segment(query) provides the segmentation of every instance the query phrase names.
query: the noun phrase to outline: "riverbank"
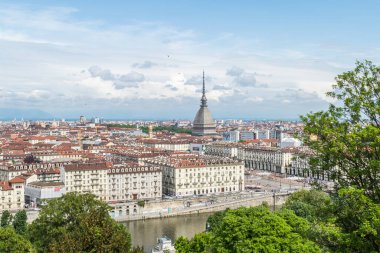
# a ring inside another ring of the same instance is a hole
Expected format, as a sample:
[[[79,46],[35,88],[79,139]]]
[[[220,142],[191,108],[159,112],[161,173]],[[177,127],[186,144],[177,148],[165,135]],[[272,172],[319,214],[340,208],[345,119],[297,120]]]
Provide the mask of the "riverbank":
[[[110,214],[116,221],[121,222],[139,220],[153,219],[196,214],[217,212],[225,210],[226,208],[235,209],[244,206],[246,207],[259,205],[265,202],[272,206],[281,206],[285,201],[287,197],[291,192],[276,193],[275,195],[271,192],[244,192],[246,193],[216,196],[207,196],[196,198],[190,198],[148,201],[144,207],[138,207],[138,212],[129,214],[128,209],[127,208],[132,204],[128,203],[110,204],[113,209]],[[37,210],[27,210],[28,223],[32,222],[38,217],[39,211]]]
[[[185,206],[188,201],[184,200],[171,201],[170,207],[165,207],[169,203],[161,202],[153,204],[149,207],[141,209],[140,213],[132,214],[123,213],[122,204],[114,208],[120,211],[118,212],[112,212],[111,215],[116,221],[121,222],[162,218],[205,213],[209,213],[226,210],[227,208],[234,209],[245,206],[243,207],[257,206],[266,203],[274,207],[283,205],[290,193],[286,192],[284,193],[257,193],[247,197],[235,199],[230,199],[226,198],[225,201],[220,199],[214,202],[207,199],[203,202],[190,206]],[[155,204],[159,205],[158,209]]]

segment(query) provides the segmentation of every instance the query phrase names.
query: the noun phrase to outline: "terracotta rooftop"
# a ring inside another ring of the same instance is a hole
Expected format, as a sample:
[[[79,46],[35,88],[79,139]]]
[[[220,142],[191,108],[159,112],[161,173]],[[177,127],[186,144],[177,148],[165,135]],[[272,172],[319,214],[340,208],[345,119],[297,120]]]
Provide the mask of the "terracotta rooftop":
[[[26,181],[26,179],[21,176],[17,176],[12,179],[8,181],[12,184],[17,183],[25,183]]]
[[[105,163],[84,163],[80,164],[73,164],[65,165],[64,167],[66,172],[67,171],[78,171],[95,170],[107,170],[108,168],[107,164]]]
[[[9,181],[0,181],[0,187],[2,191],[4,191],[13,190],[13,189],[10,184]]]

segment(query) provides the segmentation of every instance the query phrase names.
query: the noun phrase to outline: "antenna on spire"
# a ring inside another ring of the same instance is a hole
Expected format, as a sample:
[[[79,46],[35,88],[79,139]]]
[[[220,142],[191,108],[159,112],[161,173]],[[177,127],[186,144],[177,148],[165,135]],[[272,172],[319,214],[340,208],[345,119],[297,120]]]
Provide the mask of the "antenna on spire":
[[[205,80],[204,69],[203,72],[203,95],[205,95]]]
[[[203,72],[203,87],[202,91],[201,106],[203,107],[207,107],[207,100],[206,95],[205,84],[205,80],[204,69]]]

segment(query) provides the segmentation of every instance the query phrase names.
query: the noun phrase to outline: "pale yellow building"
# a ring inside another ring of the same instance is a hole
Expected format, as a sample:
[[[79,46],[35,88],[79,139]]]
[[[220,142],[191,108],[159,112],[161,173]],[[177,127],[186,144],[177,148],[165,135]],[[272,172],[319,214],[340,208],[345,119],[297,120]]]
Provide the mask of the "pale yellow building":
[[[66,188],[66,192],[92,193],[97,196],[102,200],[107,201],[108,185],[107,176],[108,168],[106,163],[90,163],[80,164],[76,164],[64,165],[61,169],[61,179],[64,183]]]

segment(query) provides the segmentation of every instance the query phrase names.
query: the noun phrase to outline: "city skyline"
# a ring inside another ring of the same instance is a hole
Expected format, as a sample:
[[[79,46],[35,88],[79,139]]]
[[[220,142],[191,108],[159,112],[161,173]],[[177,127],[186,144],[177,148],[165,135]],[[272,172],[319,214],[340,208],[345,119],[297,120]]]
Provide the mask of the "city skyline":
[[[380,38],[376,31],[380,20],[378,16],[379,6],[375,1],[346,1],[343,7],[338,2],[326,1],[316,3],[268,1],[264,3],[243,1],[236,3],[225,1],[169,1],[164,5],[150,1],[127,3],[121,1],[103,2],[50,1],[48,5],[35,1],[19,1],[16,5],[10,1],[1,1],[0,8],[0,79],[1,86],[0,115],[11,114],[18,118],[76,118],[80,115],[95,116],[111,119],[192,119],[199,108],[203,68],[206,74],[207,96],[210,109],[216,119],[236,118],[253,119],[295,119],[301,114],[326,108],[328,102],[324,94],[334,82],[335,76],[353,67],[356,60],[368,59],[378,63],[380,59],[380,49],[376,43]]]

